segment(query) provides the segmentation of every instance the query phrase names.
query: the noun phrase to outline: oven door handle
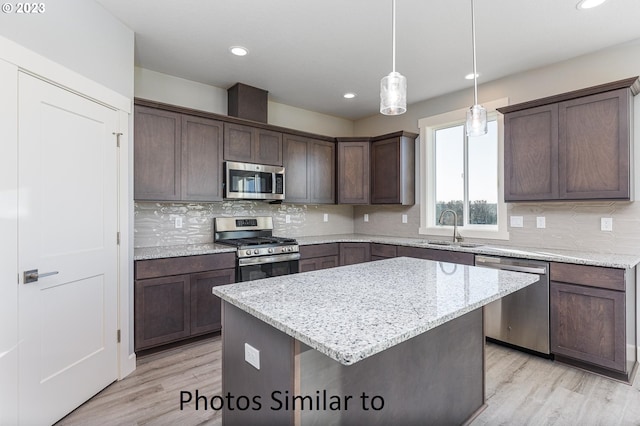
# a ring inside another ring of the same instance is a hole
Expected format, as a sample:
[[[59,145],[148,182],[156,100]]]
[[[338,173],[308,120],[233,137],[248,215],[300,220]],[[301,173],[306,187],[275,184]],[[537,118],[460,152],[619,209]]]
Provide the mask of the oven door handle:
[[[300,260],[300,253],[290,253],[288,254],[282,254],[271,256],[262,256],[250,258],[241,258],[238,260],[238,264],[240,267],[245,266],[262,264],[283,262],[296,260]]]

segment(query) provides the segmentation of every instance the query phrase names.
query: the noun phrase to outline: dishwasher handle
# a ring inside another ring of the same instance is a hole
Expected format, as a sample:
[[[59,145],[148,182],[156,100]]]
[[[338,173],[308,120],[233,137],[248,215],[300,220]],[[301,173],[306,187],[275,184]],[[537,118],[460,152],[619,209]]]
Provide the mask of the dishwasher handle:
[[[476,266],[492,268],[496,269],[512,271],[517,272],[532,273],[536,274],[543,275],[547,273],[547,268],[539,266],[527,266],[520,264],[514,264],[502,263],[503,259],[499,258],[490,257],[482,256],[476,256],[475,261]]]

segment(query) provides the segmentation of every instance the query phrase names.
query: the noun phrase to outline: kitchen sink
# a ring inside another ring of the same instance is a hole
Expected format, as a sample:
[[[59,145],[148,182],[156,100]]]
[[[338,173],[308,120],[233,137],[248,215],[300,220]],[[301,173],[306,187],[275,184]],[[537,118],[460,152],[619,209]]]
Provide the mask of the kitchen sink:
[[[428,240],[427,239],[426,244],[434,245],[449,246],[459,247],[472,248],[481,246],[484,245],[480,243],[462,242],[456,242],[441,240]]]

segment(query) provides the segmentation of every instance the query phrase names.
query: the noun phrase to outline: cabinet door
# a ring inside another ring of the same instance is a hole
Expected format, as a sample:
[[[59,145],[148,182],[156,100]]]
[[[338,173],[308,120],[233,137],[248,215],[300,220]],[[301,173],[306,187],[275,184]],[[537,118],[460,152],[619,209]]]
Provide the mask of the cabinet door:
[[[338,176],[337,180],[338,186],[338,204],[368,204],[370,197],[370,143],[368,139],[363,141],[338,142]]]
[[[629,135],[630,117],[629,92],[627,88],[603,93],[559,103],[560,148],[559,153],[559,198],[570,199],[629,199],[630,195],[630,139]]]
[[[229,284],[235,282],[235,269],[225,269],[196,274],[192,274],[190,278],[191,336],[217,331],[221,330],[221,298],[212,294],[212,288],[216,286]]]
[[[185,115],[182,119],[182,191],[181,200],[208,201],[221,201],[223,197],[222,189],[223,169],[223,122]]]
[[[180,199],[181,183],[181,114],[140,106],[135,106],[134,119],[135,123],[134,144],[134,200],[172,201]]]
[[[310,198],[308,179],[309,172],[308,157],[309,146],[306,139],[289,135],[284,135],[284,154],[283,158],[285,170],[285,201],[291,203],[302,203],[309,202]]]
[[[370,243],[340,243],[340,265],[347,265],[368,262],[371,260],[370,247]]]
[[[335,143],[326,141],[315,140],[311,139],[309,142],[308,163],[309,169],[308,184],[310,195],[309,202],[317,204],[331,204],[335,203]]]
[[[135,281],[135,349],[140,350],[182,339],[190,335],[190,309],[189,286],[190,282],[189,275],[180,275],[175,276]]]
[[[558,108],[557,104],[553,104],[506,114],[504,120],[505,131],[504,144],[504,172],[505,201],[549,200],[558,198]]]
[[[622,372],[626,372],[625,348],[626,344],[625,327],[625,293],[617,291],[560,283],[551,281],[550,286],[550,344],[552,353],[568,357]]]
[[[253,162],[260,164],[283,166],[283,140],[282,133],[263,129],[256,129],[256,147],[254,151],[256,156]]]
[[[392,204],[413,205],[415,201],[415,138],[403,135],[374,141],[371,145],[371,204]]]
[[[231,123],[224,123],[224,160],[243,162],[252,162],[256,155],[254,151],[255,147],[255,136],[253,127]]]

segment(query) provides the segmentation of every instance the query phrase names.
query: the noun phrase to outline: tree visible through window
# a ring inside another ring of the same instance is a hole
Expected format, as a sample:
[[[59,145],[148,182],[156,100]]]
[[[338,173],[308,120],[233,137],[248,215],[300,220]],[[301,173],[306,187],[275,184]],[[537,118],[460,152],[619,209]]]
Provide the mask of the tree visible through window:
[[[458,226],[471,225],[498,225],[498,147],[497,124],[496,120],[490,120],[488,124],[488,133],[480,137],[466,138],[463,124],[446,127],[435,130],[435,199],[436,225],[440,225],[438,219],[443,210],[449,209],[457,212]],[[453,225],[453,214],[443,216],[443,225]]]

